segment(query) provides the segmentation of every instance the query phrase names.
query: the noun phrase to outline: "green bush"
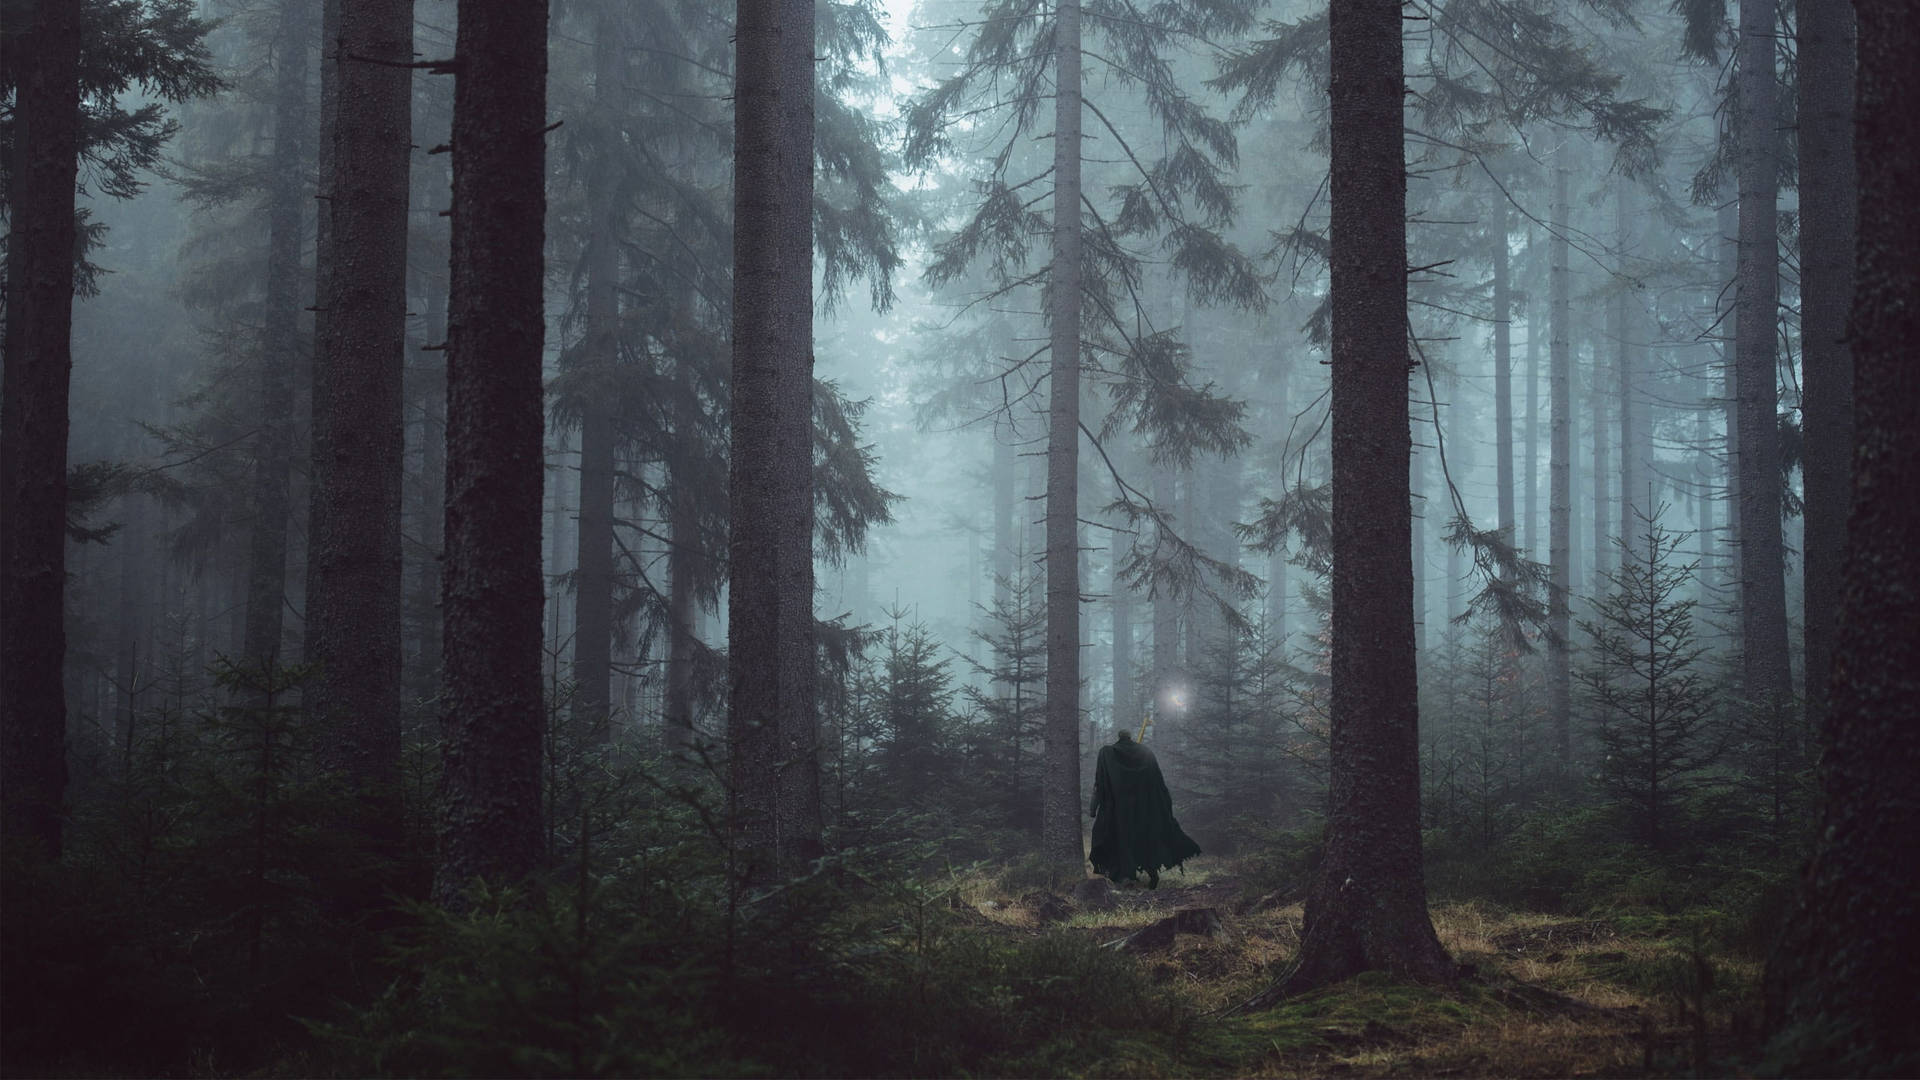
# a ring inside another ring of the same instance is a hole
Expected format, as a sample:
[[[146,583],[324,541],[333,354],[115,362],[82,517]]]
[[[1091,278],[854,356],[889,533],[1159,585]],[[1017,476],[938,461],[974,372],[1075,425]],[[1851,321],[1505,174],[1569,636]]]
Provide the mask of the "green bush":
[[[386,915],[379,885],[407,880],[396,861],[369,859],[334,827],[356,805],[320,775],[312,755],[316,726],[289,700],[309,669],[239,665],[222,660],[214,668],[215,689],[199,701],[138,713],[111,752],[77,752],[67,847],[60,865],[9,859],[0,914],[1,1059],[10,1073],[165,1074],[188,1069],[247,1070],[282,1056],[307,1037],[291,1016],[324,1008],[331,999],[365,997],[364,963],[381,950],[380,935],[367,924]],[[345,881],[375,882],[345,902]]]
[[[679,851],[629,861],[607,875],[526,892],[475,892],[460,914],[421,906],[410,942],[393,955],[394,982],[376,1003],[315,1027],[324,1051],[300,1068],[343,1075],[653,1076],[692,1075],[938,1075],[1058,1071],[1042,1063],[1064,1053],[1083,1065],[1126,1037],[1185,1030],[1184,1015],[1168,994],[1150,985],[1136,962],[1072,934],[999,940],[957,923],[937,893],[877,865],[834,864],[776,890],[743,894],[730,917],[724,864],[685,844]]]
[[[461,914],[423,905],[412,909],[419,922],[410,942],[394,952],[395,980],[379,999],[338,1023],[313,1025],[323,1047],[320,1061],[337,1075],[499,1076],[748,1075],[757,1071],[729,1051],[727,1031],[699,1008],[713,999],[721,978],[705,948],[676,946],[668,937],[675,918],[651,918],[618,902],[605,882],[579,888],[555,888],[527,895],[512,891],[476,891]]]

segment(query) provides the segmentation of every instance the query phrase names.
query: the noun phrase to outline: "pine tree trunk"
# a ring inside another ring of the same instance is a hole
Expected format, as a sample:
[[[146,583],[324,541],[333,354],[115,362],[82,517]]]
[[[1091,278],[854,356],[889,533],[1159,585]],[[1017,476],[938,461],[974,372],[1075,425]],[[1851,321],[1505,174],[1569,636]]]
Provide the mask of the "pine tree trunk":
[[[1145,707],[1157,714],[1176,675],[1179,664],[1180,630],[1180,607],[1169,588],[1152,589],[1151,605],[1152,609],[1151,682]],[[1150,496],[1154,505],[1169,516],[1173,514],[1177,497],[1175,475],[1172,465],[1165,462],[1156,462],[1151,465]]]
[[[1632,414],[1628,404],[1632,376],[1630,366],[1628,336],[1629,301],[1625,270],[1617,269],[1614,275],[1614,293],[1608,315],[1608,335],[1612,344],[1616,432],[1618,436],[1620,489],[1613,513],[1617,523],[1614,535],[1629,539],[1634,485],[1627,480],[1632,463],[1630,444],[1632,429]],[[1626,180],[1616,177],[1613,182],[1615,263],[1623,263],[1630,244]],[[1602,474],[1613,472],[1610,465]]]
[[[1011,428],[1003,422],[996,423],[993,433],[992,468],[993,496],[993,570],[996,581],[995,601],[1004,603],[1017,567],[1016,543],[1019,531],[1016,519],[1016,460]]]
[[[668,463],[669,541],[668,572],[669,576],[668,649],[663,708],[667,749],[684,751],[694,748],[694,665],[697,642],[698,600],[698,566],[704,549],[700,533],[695,479],[684,465],[671,459]],[[684,358],[676,360],[675,430],[682,453],[691,452],[698,422],[693,413],[696,406],[691,363]]]
[[[1234,454],[1195,473],[1195,486],[1204,499],[1205,547],[1209,554],[1236,570],[1240,570],[1242,546],[1233,533],[1234,523],[1246,520],[1240,506],[1244,497],[1244,461],[1241,455]],[[1232,640],[1230,623],[1214,597],[1196,596],[1196,620],[1203,630],[1198,636],[1198,648],[1189,661],[1196,667],[1211,663],[1216,651],[1228,649]],[[1245,399],[1240,365],[1223,361],[1217,369],[1217,379],[1222,393],[1236,399]],[[1189,312],[1189,334],[1198,336],[1200,330]],[[1232,590],[1221,588],[1222,597],[1229,596]]]
[[[1081,725],[1092,720],[1092,711],[1090,707],[1091,680],[1083,675],[1080,680],[1075,704],[1076,732],[1073,741],[1075,752],[1075,777],[1081,777],[1090,763],[1082,751]],[[1076,582],[1090,582],[1093,576],[1090,546],[1084,524],[1076,522],[1075,538],[1077,558]],[[1078,620],[1079,626],[1077,656],[1081,658],[1081,669],[1083,673],[1095,668],[1093,660],[1094,638],[1092,620],[1082,615]]]
[[[1914,202],[1911,140],[1920,106],[1920,12],[1905,0],[1858,0],[1858,88],[1857,109],[1858,245],[1850,328],[1856,402],[1852,498],[1820,758],[1821,821],[1814,856],[1803,877],[1798,908],[1768,965],[1765,982],[1769,1028],[1786,1036],[1772,1057],[1790,1074],[1908,1074],[1920,1060],[1920,1028],[1913,1023],[1912,1003],[1920,997],[1920,907],[1920,861],[1912,858],[1911,839],[1920,829],[1920,801],[1913,780],[1920,772],[1920,725],[1914,724],[1913,705],[1920,692],[1920,553],[1913,541],[1920,533],[1920,452],[1920,370],[1913,364],[1913,344],[1920,336],[1920,206]]]
[[[274,141],[271,159],[264,321],[260,354],[260,422],[255,447],[245,632],[242,653],[248,663],[261,667],[280,661],[285,600],[295,369],[299,352],[300,289],[307,111],[306,92],[311,13],[305,0],[282,0],[279,35],[274,54],[276,69]]]
[[[1246,519],[1241,507],[1244,496],[1244,461],[1236,454],[1210,467],[1209,516],[1213,556],[1237,570],[1241,568],[1242,545],[1233,534],[1233,525]],[[1202,600],[1208,632],[1205,645],[1207,649],[1223,648],[1230,641],[1232,632],[1227,620],[1212,598]],[[1227,381],[1224,392],[1239,397],[1240,389]],[[1223,589],[1222,596],[1229,595],[1231,590]]]
[[[1651,516],[1654,508],[1649,499],[1651,447],[1648,406],[1642,402],[1647,347],[1642,341],[1647,321],[1637,299],[1623,287],[1619,301],[1621,312],[1615,352],[1621,483],[1617,517],[1619,535],[1630,543],[1635,539],[1637,509]],[[1616,241],[1623,258],[1638,244],[1632,225],[1634,196],[1630,186],[1622,179],[1615,188]]]
[[[1413,634],[1410,509],[1406,462],[1410,452],[1401,23],[1398,0],[1335,0],[1330,13],[1332,96],[1331,226],[1333,531],[1330,798],[1326,852],[1308,893],[1298,961],[1281,982],[1282,993],[1300,992],[1376,968],[1419,979],[1448,980],[1455,973],[1427,915],[1420,840],[1418,715]]]
[[[1720,473],[1712,451],[1711,413],[1717,408],[1714,398],[1704,394],[1696,406],[1694,425],[1695,458],[1693,467],[1695,518],[1702,567],[1714,565],[1719,526],[1716,521],[1717,485]]]
[[[551,432],[552,443],[545,448],[547,472],[552,475],[543,492],[542,566],[544,583],[557,583],[577,570],[580,476],[577,453],[568,432],[562,429]],[[559,659],[574,621],[575,605],[571,591],[556,588],[547,600],[544,661],[555,666],[547,673],[557,679]]]
[[[307,659],[319,667],[307,698],[310,710],[327,725],[321,760],[361,797],[360,823],[382,848],[397,842],[401,688],[401,483],[404,437],[402,377],[406,344],[406,250],[410,149],[411,73],[404,65],[412,63],[412,0],[342,0],[336,56],[338,96],[330,199],[332,262],[322,306],[328,314],[315,362],[315,429],[308,570]]]
[[[1004,417],[996,420],[991,432],[993,442],[991,470],[992,486],[994,611],[1007,610],[1018,558],[1014,548],[1019,532],[1014,516],[1015,509],[1016,463],[1011,426]],[[996,682],[995,696],[1004,699],[1007,695],[1008,685]]]
[[[1413,614],[1416,653],[1425,657],[1430,646],[1426,616],[1430,609],[1430,569],[1427,556],[1426,516],[1428,511],[1427,456],[1419,442],[1412,439],[1410,427],[1410,445],[1408,476],[1410,511],[1411,515],[1409,544],[1411,553],[1414,608]]]
[[[130,775],[139,693],[147,685],[142,679],[141,643],[156,640],[153,628],[144,616],[148,606],[145,600],[146,575],[141,573],[143,558],[150,546],[146,523],[149,512],[143,500],[129,500],[125,511],[127,519],[117,539],[119,562],[117,613],[118,640],[115,648],[117,705],[114,735],[119,774],[124,782]],[[149,654],[146,665],[151,666],[153,657]]]
[[[1800,217],[1804,516],[1804,635],[1807,719],[1817,731],[1825,704],[1832,649],[1834,606],[1825,600],[1838,594],[1841,554],[1846,542],[1846,509],[1851,490],[1850,456],[1853,442],[1853,364],[1844,326],[1853,289],[1857,187],[1855,179],[1853,117],[1855,45],[1852,7],[1842,2],[1803,4],[1797,16]]]
[[[1493,192],[1494,206],[1491,242],[1493,269],[1492,289],[1494,345],[1494,373],[1497,511],[1499,528],[1505,532],[1508,544],[1513,543],[1516,531],[1514,490],[1511,337],[1510,261],[1507,206],[1504,192]]]
[[[318,94],[318,136],[315,147],[316,203],[312,339],[305,371],[307,392],[309,464],[306,489],[307,495],[305,565],[302,571],[302,659],[309,654],[310,614],[314,609],[316,583],[311,569],[314,558],[312,528],[318,497],[312,462],[329,438],[330,415],[325,411],[327,367],[320,357],[331,325],[328,310],[335,250],[332,207],[334,196],[337,122],[339,107],[340,0],[321,0]],[[303,704],[310,709],[320,701],[310,690],[303,690]]]
[[[1453,619],[1462,613],[1470,594],[1468,553],[1464,547],[1445,541],[1445,530],[1441,534],[1447,554],[1446,580],[1443,595],[1441,630],[1444,636],[1453,626]],[[1454,424],[1453,420],[1468,415],[1463,407],[1457,412],[1450,408],[1443,416],[1451,430],[1449,434],[1447,465],[1457,483],[1473,475],[1476,459],[1476,441],[1465,429],[1466,423]],[[1463,403],[1463,389],[1457,374],[1448,374],[1444,402]],[[1453,514],[1451,494],[1441,490],[1437,502],[1440,512],[1450,519]]]
[[[1549,574],[1547,672],[1549,696],[1548,707],[1556,764],[1563,770],[1571,764],[1571,669],[1570,665],[1571,619],[1571,391],[1569,245],[1567,236],[1569,208],[1568,171],[1564,145],[1555,159],[1551,210],[1549,392],[1551,414],[1549,440]]]
[[[1786,621],[1776,380],[1776,336],[1778,297],[1777,182],[1779,126],[1774,58],[1776,35],[1775,6],[1772,0],[1742,0],[1739,53],[1739,255],[1736,336],[1740,489],[1739,493],[1742,654],[1747,697],[1763,708],[1783,708],[1791,690]]]
[[[587,212],[593,225],[587,239],[585,361],[590,386],[582,404],[580,428],[581,465],[575,589],[573,673],[577,686],[572,718],[581,736],[591,744],[604,744],[610,736],[610,685],[611,681],[615,440],[611,405],[619,329],[617,286],[619,214],[616,205],[615,148],[606,145],[588,167]],[[618,22],[611,5],[602,5],[595,22],[594,63],[594,107],[604,131],[617,131],[622,113],[623,58]]]
[[[1613,463],[1609,423],[1609,382],[1603,357],[1609,352],[1604,346],[1603,337],[1619,340],[1623,335],[1614,332],[1616,320],[1624,322],[1624,304],[1610,305],[1605,334],[1597,330],[1592,336],[1592,362],[1588,384],[1592,410],[1590,492],[1592,510],[1590,559],[1588,565],[1588,589],[1592,595],[1603,595],[1608,584],[1605,577],[1612,561],[1613,551],[1610,515],[1612,509],[1611,486]]]
[[[1288,464],[1293,450],[1291,446],[1290,385],[1291,359],[1283,352],[1278,352],[1271,372],[1274,383],[1271,421],[1278,436],[1277,482],[1274,486],[1281,493],[1288,488],[1289,471]],[[1277,548],[1268,559],[1268,619],[1271,639],[1277,643],[1284,643],[1287,634],[1288,598],[1288,562],[1284,552]]]
[[[1062,0],[1056,5],[1054,51],[1056,96],[1054,145],[1053,240],[1049,319],[1051,336],[1046,505],[1047,661],[1042,849],[1046,859],[1060,868],[1084,875],[1078,742],[1080,677],[1079,620],[1080,591],[1077,548],[1081,301],[1081,50],[1080,6],[1077,0]]]
[[[872,622],[870,615],[873,607],[871,599],[871,571],[872,561],[870,556],[850,560],[846,584],[846,601],[852,623],[857,625]]]
[[[730,486],[730,776],[736,824],[760,878],[800,871],[822,852],[813,619],[811,424],[812,384],[813,0],[739,0],[736,30],[736,92],[732,446]]]
[[[1181,631],[1178,639],[1176,667],[1182,684],[1188,680],[1202,652],[1203,638],[1201,596],[1196,589],[1182,594],[1177,601]],[[1203,488],[1198,474],[1189,467],[1179,473],[1177,511],[1179,519],[1188,533],[1187,539],[1203,552],[1207,549],[1205,518],[1207,514],[1202,498]]]
[[[1744,590],[1740,562],[1740,437],[1738,373],[1737,368],[1737,318],[1728,312],[1722,322],[1724,339],[1720,348],[1721,372],[1721,400],[1724,412],[1727,520],[1722,539],[1724,553],[1721,563],[1722,578],[1729,605],[1726,610],[1734,616],[1737,635]],[[1716,219],[1720,238],[1720,276],[1730,294],[1737,289],[1739,249],[1738,203],[1729,191],[1723,190],[1722,205]]]
[[[0,387],[0,611],[0,807],[0,836],[9,850],[32,851],[55,861],[61,856],[66,769],[66,704],[63,690],[65,549],[72,309],[76,236],[74,197],[79,147],[79,81],[80,21],[77,4],[38,4],[25,25],[7,27],[6,59],[15,82],[6,289],[3,383]]]
[[[1538,542],[1538,497],[1540,334],[1539,305],[1530,300],[1527,306],[1526,382],[1525,487],[1522,513],[1524,518],[1523,545],[1529,559],[1537,559],[1540,553]]]
[[[444,344],[447,330],[447,297],[444,287],[431,281],[426,288],[425,338],[435,348],[426,355],[427,383],[422,392],[420,511],[418,530],[423,542],[431,546],[430,556],[418,572],[416,610],[420,625],[418,676],[424,686],[436,691],[441,681],[443,657],[442,616],[440,601],[440,557],[444,535],[444,489],[446,470],[446,377]]]
[[[1113,693],[1112,725],[1116,728],[1131,728],[1139,722],[1141,716],[1133,676],[1134,657],[1133,592],[1126,581],[1123,571],[1132,541],[1130,534],[1116,530],[1109,534],[1110,605],[1112,628],[1111,673]],[[1112,440],[1109,451],[1116,469],[1126,476],[1133,464],[1125,435]],[[1117,490],[1114,497],[1119,498],[1123,493]]]
[[[547,1],[460,0],[455,51],[448,368],[448,417],[443,610],[445,653],[443,783],[436,896],[448,903],[475,877],[504,884],[526,876],[543,861],[542,755],[546,717],[540,682],[542,652],[541,501],[543,478],[543,272]]]

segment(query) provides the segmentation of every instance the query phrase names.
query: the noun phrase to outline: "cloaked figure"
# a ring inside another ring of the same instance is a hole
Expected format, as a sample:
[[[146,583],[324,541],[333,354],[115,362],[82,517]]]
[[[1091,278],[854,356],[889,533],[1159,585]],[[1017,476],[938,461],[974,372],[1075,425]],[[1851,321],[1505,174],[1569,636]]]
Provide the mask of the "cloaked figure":
[[[1100,749],[1096,766],[1090,860],[1095,870],[1117,882],[1130,881],[1143,869],[1147,874],[1149,887],[1157,887],[1159,869],[1179,867],[1185,860],[1201,853],[1200,847],[1183,832],[1172,813],[1170,794],[1154,754],[1121,728],[1114,744]]]

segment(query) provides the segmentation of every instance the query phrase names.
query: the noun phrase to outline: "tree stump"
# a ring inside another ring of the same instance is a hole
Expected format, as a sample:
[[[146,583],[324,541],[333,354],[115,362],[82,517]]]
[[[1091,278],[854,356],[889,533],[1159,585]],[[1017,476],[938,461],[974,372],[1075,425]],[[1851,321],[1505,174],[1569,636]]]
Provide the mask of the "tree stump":
[[[1045,924],[1062,921],[1072,916],[1073,910],[1063,898],[1050,892],[1033,892],[1021,898],[1020,904],[1033,912],[1040,923]]]
[[[1096,911],[1111,911],[1116,905],[1111,884],[1105,877],[1084,879],[1073,888],[1073,902],[1083,910]]]

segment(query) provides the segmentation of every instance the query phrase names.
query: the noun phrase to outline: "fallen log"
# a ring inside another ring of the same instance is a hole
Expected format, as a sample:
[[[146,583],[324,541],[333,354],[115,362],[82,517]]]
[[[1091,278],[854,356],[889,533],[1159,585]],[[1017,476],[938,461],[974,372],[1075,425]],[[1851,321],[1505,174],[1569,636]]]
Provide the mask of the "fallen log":
[[[1187,933],[1209,937],[1219,940],[1230,940],[1231,935],[1215,907],[1182,909],[1124,937],[1107,943],[1104,947],[1126,952],[1147,952],[1171,948],[1178,933]]]

